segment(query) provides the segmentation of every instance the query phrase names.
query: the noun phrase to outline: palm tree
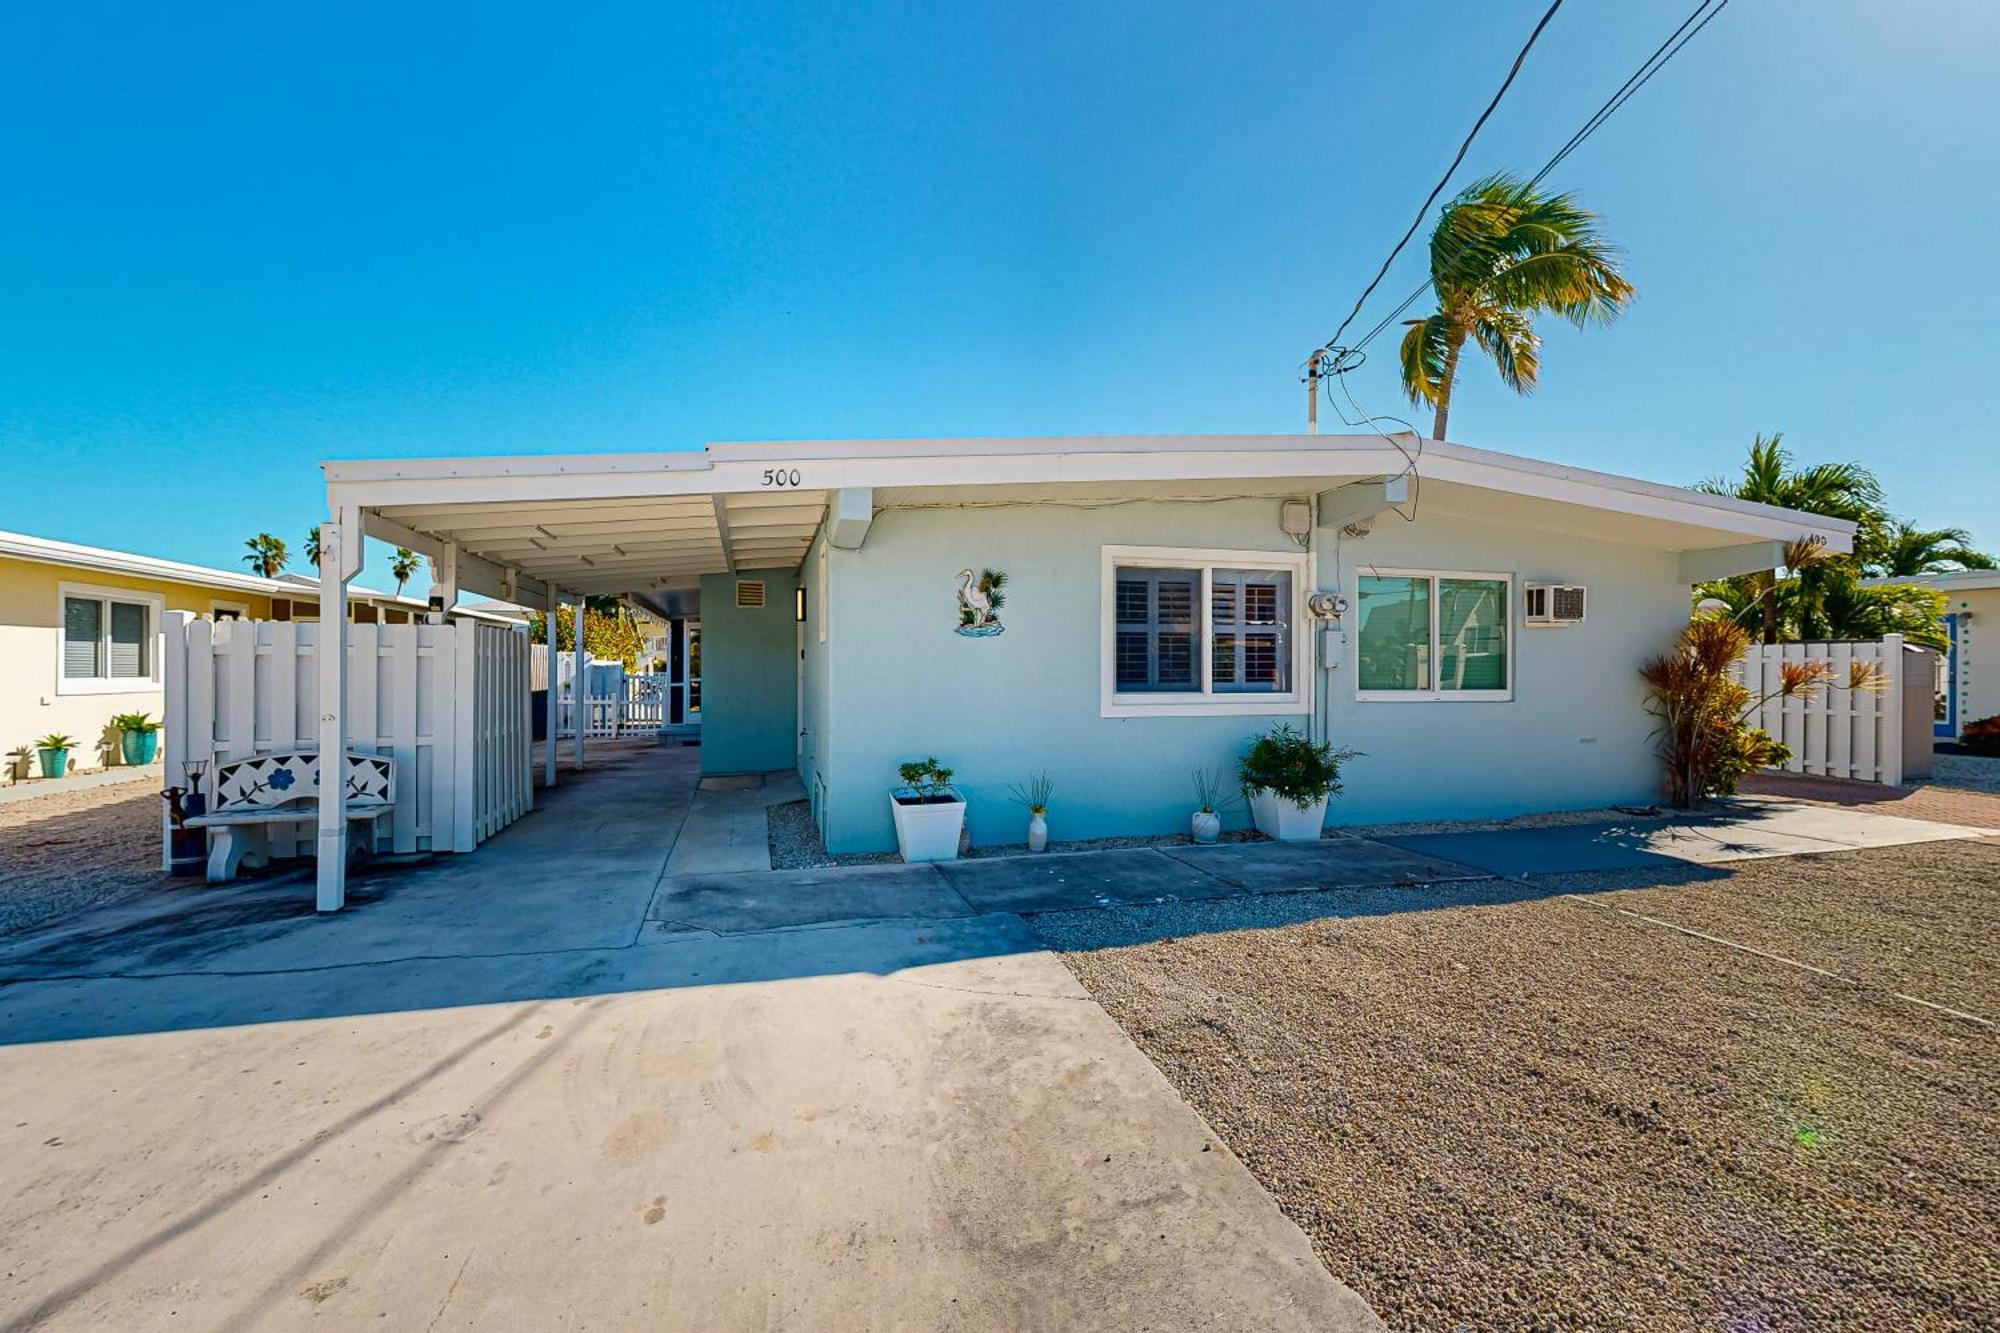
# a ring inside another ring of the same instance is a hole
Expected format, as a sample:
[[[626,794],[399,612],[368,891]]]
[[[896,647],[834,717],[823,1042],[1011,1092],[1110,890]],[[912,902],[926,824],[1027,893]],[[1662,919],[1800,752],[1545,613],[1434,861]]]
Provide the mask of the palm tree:
[[[1435,406],[1434,438],[1444,440],[1461,353],[1470,339],[1493,360],[1503,382],[1518,393],[1531,393],[1538,381],[1541,342],[1532,325],[1537,315],[1557,314],[1580,328],[1612,319],[1635,297],[1634,289],[1621,273],[1612,248],[1599,235],[1596,215],[1580,207],[1570,195],[1549,195],[1511,175],[1498,174],[1475,183],[1445,206],[1430,239],[1431,284],[1438,297],[1438,310],[1421,320],[1410,321],[1400,349],[1403,386],[1411,402]]]
[[[264,578],[274,578],[284,569],[287,559],[287,547],[284,541],[271,534],[262,532],[244,542],[248,552],[243,559],[250,568]]]
[[[1857,551],[1870,574],[1888,577],[1911,577],[1957,569],[1994,569],[1996,563],[1993,557],[1972,547],[1970,534],[1963,528],[1921,529],[1908,520],[1895,519],[1868,535],[1865,548]]]
[[[1824,463],[1794,470],[1790,453],[1782,447],[1782,433],[1755,437],[1740,479],[1713,478],[1699,483],[1696,490],[1857,522],[1866,530],[1884,522],[1881,487],[1873,474],[1859,463]],[[1746,577],[1761,611],[1763,641],[1768,644],[1780,641],[1779,571],[1775,569]],[[1798,565],[1821,571],[1818,583],[1834,572],[1826,568],[1830,560],[1814,558]]]
[[[306,559],[316,568],[320,566],[322,557],[322,549],[319,525],[310,526],[303,548]]]
[[[400,596],[408,579],[414,575],[421,566],[421,558],[408,548],[397,547],[389,565],[389,569],[396,582],[396,593]]]

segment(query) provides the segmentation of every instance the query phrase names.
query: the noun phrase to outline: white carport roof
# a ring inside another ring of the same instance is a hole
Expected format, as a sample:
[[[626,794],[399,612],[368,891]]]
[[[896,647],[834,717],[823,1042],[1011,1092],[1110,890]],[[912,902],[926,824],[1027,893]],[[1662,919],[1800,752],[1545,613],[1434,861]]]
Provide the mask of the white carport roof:
[[[829,508],[865,531],[869,514],[885,507],[1116,499],[1310,495],[1414,472],[1420,505],[1446,512],[1679,552],[1690,582],[1772,565],[1773,545],[1816,536],[1837,552],[1851,549],[1852,523],[1444,442],[1370,434],[1093,437],[715,444],[697,452],[340,461],[323,463],[332,515],[357,521],[368,534],[456,562],[460,588],[539,607],[545,584],[567,594],[622,594],[661,607],[709,573],[798,566]]]

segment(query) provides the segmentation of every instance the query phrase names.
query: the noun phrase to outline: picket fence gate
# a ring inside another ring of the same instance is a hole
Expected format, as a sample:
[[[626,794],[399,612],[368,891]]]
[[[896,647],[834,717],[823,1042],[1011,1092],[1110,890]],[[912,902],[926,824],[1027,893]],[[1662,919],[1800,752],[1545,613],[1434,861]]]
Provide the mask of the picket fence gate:
[[[350,749],[393,755],[398,766],[396,811],[375,834],[377,852],[468,851],[533,807],[528,645],[526,631],[462,621],[448,624],[355,624],[348,626],[347,742]],[[318,749],[318,623],[206,619],[170,612],[164,629],[165,767],[170,785],[183,785],[187,762],[205,762],[204,790],[212,783],[216,763],[282,751]],[[315,846],[313,829],[274,828],[270,844],[273,857],[309,855]]]
[[[1901,786],[1905,774],[1906,690],[1912,686],[1903,636],[1890,634],[1879,641],[1830,641],[1752,645],[1737,669],[1758,704],[1748,720],[1790,747],[1791,756],[1783,771]],[[1780,697],[1780,672],[1783,664],[1825,661],[1833,668],[1832,684],[1818,689],[1812,698]],[[1885,682],[1880,689],[1849,689],[1850,671],[1854,662],[1872,663]],[[1927,674],[1919,684],[1929,689]]]

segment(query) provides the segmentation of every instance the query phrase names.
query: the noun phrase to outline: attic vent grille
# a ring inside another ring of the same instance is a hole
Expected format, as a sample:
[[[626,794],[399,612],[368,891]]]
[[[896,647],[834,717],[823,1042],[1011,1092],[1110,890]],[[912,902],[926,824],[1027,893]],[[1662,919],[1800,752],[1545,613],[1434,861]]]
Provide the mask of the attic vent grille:
[[[766,598],[766,586],[764,580],[738,580],[735,585],[735,604],[738,608],[755,609],[764,607]]]

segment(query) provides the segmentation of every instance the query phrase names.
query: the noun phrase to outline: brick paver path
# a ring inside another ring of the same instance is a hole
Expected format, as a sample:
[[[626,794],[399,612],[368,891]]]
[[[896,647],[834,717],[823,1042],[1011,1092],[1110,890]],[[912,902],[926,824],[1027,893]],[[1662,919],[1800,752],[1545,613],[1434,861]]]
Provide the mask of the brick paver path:
[[[1838,779],[1767,773],[1751,775],[1740,785],[1741,794],[1783,797],[1815,805],[1860,808],[1868,812],[2000,830],[2000,795],[1932,785],[1893,787]],[[2000,836],[1980,840],[2000,846]]]

